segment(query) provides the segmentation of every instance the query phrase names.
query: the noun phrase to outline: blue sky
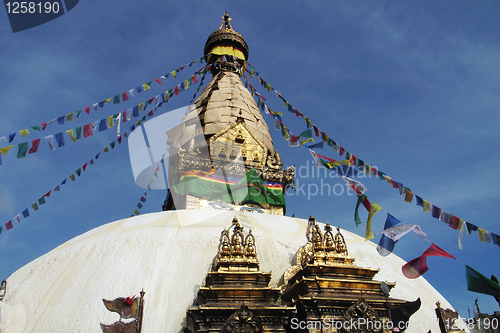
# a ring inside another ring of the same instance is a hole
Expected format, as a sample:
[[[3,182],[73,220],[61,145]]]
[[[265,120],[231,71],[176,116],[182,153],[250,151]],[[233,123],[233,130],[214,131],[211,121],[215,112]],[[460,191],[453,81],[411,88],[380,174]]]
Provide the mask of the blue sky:
[[[11,32],[5,11],[0,11],[1,110],[0,137],[54,119],[134,88],[201,57],[206,39],[221,23],[221,16],[227,9],[235,30],[243,34],[250,48],[249,61],[271,85],[324,132],[350,152],[410,188],[413,192],[446,211],[499,235],[499,129],[500,34],[498,1],[382,2],[296,2],[233,1],[175,2],[163,1],[115,2],[81,1],[74,9],[54,21],[16,34]],[[73,237],[103,224],[130,216],[144,190],[135,186],[125,141],[88,168],[75,182],[70,182],[47,199],[47,203],[11,230],[0,233],[0,279],[6,278],[19,268]],[[96,121],[127,109],[175,86],[193,74],[201,66],[197,64],[161,86],[153,82],[151,89],[122,104],[107,106],[64,125],[50,124],[44,132],[33,131],[23,139],[18,133],[13,142],[16,146],[1,159],[0,216],[2,225],[14,217],[88,161],[116,138],[116,127],[73,143],[65,133],[66,145],[51,152],[43,137]],[[429,258],[429,270],[424,276],[465,317],[478,297],[481,310],[491,312],[499,308],[492,297],[466,291],[464,262],[489,277],[492,273],[499,277],[500,248],[479,241],[477,233],[463,236],[463,250],[458,249],[458,232],[426,214],[414,203],[408,204],[385,182],[373,177],[359,179],[368,188],[367,197],[384,208],[373,219],[374,233],[382,230],[387,211],[405,223],[419,224],[430,241],[456,257],[460,262],[445,258]],[[327,188],[344,182],[336,177],[318,178],[307,148],[289,148],[269,116],[264,114],[285,166],[296,165],[298,184],[304,190],[287,196],[288,214],[306,218],[312,214],[318,219],[364,235],[364,224],[356,229],[353,217],[356,200],[355,196],[327,193]],[[305,121],[286,111],[281,101],[252,80],[252,84],[267,98],[266,102],[273,110],[284,112],[283,122],[295,135],[305,130]],[[395,253],[407,261],[420,256],[431,243],[409,234],[396,245]],[[43,138],[38,153],[17,160],[17,143]],[[150,192],[141,213],[160,211],[166,192],[158,190]],[[158,114],[187,105],[195,90],[190,88],[160,108]],[[317,152],[335,159],[339,155],[329,148]],[[366,211],[361,211],[362,219],[366,220]],[[317,185],[319,194],[312,195]]]

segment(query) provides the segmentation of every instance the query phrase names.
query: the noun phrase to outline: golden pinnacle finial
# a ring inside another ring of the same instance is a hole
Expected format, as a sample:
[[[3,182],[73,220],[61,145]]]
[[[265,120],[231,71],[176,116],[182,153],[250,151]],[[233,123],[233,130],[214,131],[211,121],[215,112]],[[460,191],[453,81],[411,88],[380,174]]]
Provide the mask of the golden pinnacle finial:
[[[228,29],[232,30],[232,28],[230,22],[233,19],[229,17],[227,11],[225,11],[224,16],[220,17],[224,20],[223,21],[219,29],[220,30],[224,29]]]

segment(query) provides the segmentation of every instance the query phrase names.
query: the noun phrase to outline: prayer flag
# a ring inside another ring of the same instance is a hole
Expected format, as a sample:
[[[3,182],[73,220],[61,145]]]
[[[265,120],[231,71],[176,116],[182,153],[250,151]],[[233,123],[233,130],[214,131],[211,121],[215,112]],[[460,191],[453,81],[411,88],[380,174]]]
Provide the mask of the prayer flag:
[[[85,112],[88,114],[89,114],[90,108],[90,106],[88,106],[84,108]]]
[[[30,132],[29,133],[28,129],[24,129],[18,132],[23,136],[21,137],[23,137],[27,136]]]
[[[298,137],[296,137],[296,136],[292,134],[292,136],[290,140],[289,141],[289,146],[292,147],[296,147],[300,146],[298,141]]]
[[[442,210],[440,215],[439,220],[443,222],[444,223],[449,224],[451,218],[451,214],[448,213]]]
[[[17,157],[18,159],[23,158],[26,156],[28,149],[29,142],[24,142],[19,144],[18,145],[18,150]]]
[[[355,218],[356,227],[362,223],[359,217],[358,210],[361,203],[363,203],[369,212],[370,211],[371,207],[371,206],[368,201],[368,204],[370,207],[368,207],[366,206],[365,201],[367,201],[367,197],[366,196],[361,194],[361,195],[358,196],[358,199],[356,205],[354,218]]]
[[[53,144],[53,135],[48,135],[50,136],[46,136],[45,139],[46,139],[48,143],[50,148],[52,151],[55,150],[55,146]]]
[[[87,163],[85,163],[82,167],[83,171],[85,171],[87,166]]]
[[[143,195],[140,199],[141,202],[146,202],[146,199]]]
[[[467,287],[469,291],[490,295],[497,297],[500,297],[500,285],[478,272],[472,268],[466,265],[466,269]]]
[[[478,229],[479,228],[475,225],[468,222],[465,222],[467,230],[467,233],[470,234],[473,232],[471,231],[477,231]]]
[[[9,230],[13,228],[12,222],[10,219],[5,225],[7,230]]]
[[[113,116],[111,116],[107,118],[107,124],[108,128],[110,128],[114,126],[115,126],[113,118]]]
[[[74,130],[72,129],[68,130],[66,130],[66,131],[70,137],[73,142],[76,142],[76,139],[74,135]]]
[[[137,206],[138,209],[140,209],[144,206],[140,203],[138,203]]]
[[[9,135],[9,143],[11,143],[16,135],[17,133],[17,132]]]
[[[134,209],[133,213],[136,215],[140,215],[140,211],[139,211],[136,209]]]
[[[344,154],[345,150],[342,146],[341,148],[340,146],[339,151],[340,156],[342,156]]]
[[[29,154],[36,153],[38,149],[40,142],[41,139],[40,138],[38,139],[32,140],[31,145],[31,147],[28,152]]]
[[[75,173],[78,175],[76,176],[80,176],[82,171],[82,169],[80,168],[75,171]]]
[[[423,207],[423,199],[417,195],[415,195],[416,201],[417,206],[419,206]]]
[[[413,199],[413,193],[411,191],[407,190],[406,189],[405,198],[405,202],[411,203]]]
[[[63,124],[65,123],[65,116],[62,116],[57,118],[57,122],[62,125]]]
[[[426,213],[430,211],[431,207],[431,206],[430,202],[429,202],[425,200],[423,200],[423,211]]]
[[[21,223],[21,218],[19,214],[15,216],[14,219],[19,223]]]
[[[13,147],[15,146],[13,145],[11,145],[6,147],[0,148],[0,153],[4,156],[6,156],[6,153]]]
[[[377,246],[377,250],[380,255],[385,257],[391,253],[393,252],[394,246],[396,242],[384,235],[383,234]],[[388,229],[400,223],[401,222],[391,215],[392,214],[387,213],[387,216],[384,228],[384,230]]]
[[[92,128],[90,124],[87,124],[83,126],[83,134],[84,138],[86,138],[90,136],[92,136],[93,132],[92,133]]]
[[[418,225],[410,224],[404,224],[402,225],[397,225],[393,227],[384,230],[378,233],[377,234],[381,233],[389,238],[395,242],[396,242],[401,238],[407,234],[412,231],[418,235],[426,239],[426,235],[421,229]]]
[[[76,178],[74,173],[73,173],[68,177],[73,181],[75,181]]]
[[[368,219],[367,220],[367,224],[365,232],[365,239],[366,241],[374,238],[375,237],[373,233],[372,228],[371,222],[372,218],[378,211],[382,209],[381,207],[374,202],[372,201],[371,207],[369,213]]]
[[[439,218],[441,214],[441,209],[438,207],[434,205],[432,205],[432,217],[433,217],[437,219],[439,219]]]
[[[78,139],[76,140],[81,139],[82,133],[82,127],[80,126],[76,128],[75,129],[75,138]]]
[[[367,188],[360,182],[356,180],[343,176],[341,176],[347,186],[353,188],[358,195],[360,193],[363,194],[367,192]]]
[[[74,112],[67,114],[66,117],[66,121],[74,121]]]
[[[405,276],[410,279],[414,279],[419,277],[425,273],[428,269],[426,262],[427,256],[436,256],[447,257],[455,259],[454,257],[443,250],[434,244],[430,244],[432,245],[419,257],[408,262],[402,267],[402,271]]]
[[[449,226],[455,230],[458,230],[459,223],[460,219],[457,217],[453,215],[452,214],[449,222]]]
[[[116,104],[120,103],[120,95],[116,95],[113,100],[113,103]]]
[[[109,148],[107,145],[102,151],[103,152],[105,152],[103,153],[109,152]]]
[[[297,137],[301,138],[299,137],[306,138],[312,138],[312,130],[310,129],[308,129],[304,131]]]
[[[122,98],[122,99],[124,102],[128,100],[129,98],[128,94],[126,93],[128,92],[125,92],[121,94]]]
[[[38,205],[36,202],[31,205],[31,206],[34,211],[37,211],[38,209]]]
[[[60,132],[55,135],[56,142],[58,143],[58,147],[66,146],[65,145],[64,139],[63,132]]]
[[[305,143],[310,142],[314,142],[314,139],[312,138],[311,138],[304,140],[300,140],[300,143],[303,147]]]
[[[40,206],[46,203],[45,198],[43,195],[42,198],[41,196],[38,200],[38,203]]]
[[[322,142],[316,143],[312,145],[307,146],[307,148],[312,149],[318,148],[323,149],[324,145],[324,141],[320,141]]]
[[[107,119],[102,119],[99,124],[99,129],[98,131],[100,132],[108,129],[107,124]]]
[[[26,208],[22,213],[24,218],[26,218],[30,216],[30,214],[28,208]]]

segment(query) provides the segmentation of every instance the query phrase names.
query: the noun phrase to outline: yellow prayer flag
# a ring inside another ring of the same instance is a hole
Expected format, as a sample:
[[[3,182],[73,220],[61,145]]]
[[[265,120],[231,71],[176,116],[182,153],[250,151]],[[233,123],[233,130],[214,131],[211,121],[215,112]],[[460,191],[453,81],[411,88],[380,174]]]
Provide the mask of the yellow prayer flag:
[[[176,78],[176,71],[172,71],[171,74],[173,78]]]
[[[144,89],[145,92],[147,90],[151,88],[150,87],[149,85],[145,83],[145,84],[142,85],[142,86]]]
[[[383,177],[384,175],[384,177],[391,186],[392,186],[391,178],[388,176],[384,174]]]
[[[301,145],[304,146],[305,143],[310,142],[315,142],[313,138],[310,138],[306,140],[300,140]]]
[[[429,202],[425,200],[423,200],[423,211],[426,213],[430,211],[431,207],[431,206],[430,202]]]
[[[349,167],[352,164],[347,160],[339,160],[341,161],[330,162],[326,163],[331,170],[333,168],[339,166],[343,164]]]
[[[269,84],[268,83],[266,88],[269,93],[271,90],[271,85]]]
[[[21,137],[23,137],[27,136],[30,132],[29,133],[28,129],[24,129],[18,132],[23,136]]]
[[[374,235],[372,229],[371,222],[372,218],[378,211],[382,209],[381,207],[372,201],[372,203],[370,211],[368,216],[366,228],[365,233],[365,241],[367,241],[374,238]]]
[[[142,111],[143,109],[144,103],[140,103],[139,106],[139,111]]]
[[[113,98],[112,97],[107,99],[106,98],[105,103],[109,103]]]
[[[189,87],[189,80],[186,80],[185,83],[185,87],[183,88],[188,89]]]
[[[372,169],[370,165],[369,167],[369,165],[365,163],[364,173],[368,175],[372,175]]]
[[[486,230],[482,228],[478,227],[478,233],[480,241],[483,242],[484,235]]]
[[[283,113],[271,110],[270,108],[269,111],[269,112],[274,115],[278,115],[283,116]]]
[[[110,128],[114,126],[115,125],[113,120],[113,116],[111,116],[107,118],[107,122],[108,128]]]
[[[0,148],[0,153],[4,156],[6,156],[6,153],[15,145],[10,145],[12,146],[8,146],[6,147]]]
[[[165,98],[164,96],[165,102],[168,102],[170,95],[169,91],[167,90],[165,93]]]
[[[71,129],[66,131],[74,143],[75,141],[76,143],[76,139],[74,135],[74,131],[75,130]]]
[[[66,117],[66,121],[73,121],[74,119],[74,112],[67,114]]]
[[[104,153],[109,152],[109,148],[107,145],[102,151],[102,152],[106,152]]]
[[[413,197],[413,193],[407,189],[406,188],[405,198],[405,202],[410,203],[412,202]]]

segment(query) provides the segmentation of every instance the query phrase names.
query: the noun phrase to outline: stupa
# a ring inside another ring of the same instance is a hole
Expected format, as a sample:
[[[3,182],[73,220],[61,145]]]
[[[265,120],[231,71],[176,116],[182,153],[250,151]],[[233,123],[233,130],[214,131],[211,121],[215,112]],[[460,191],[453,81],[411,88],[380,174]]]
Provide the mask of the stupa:
[[[2,285],[0,305],[0,333],[36,332],[305,332],[392,332],[387,323],[410,320],[406,332],[441,332],[434,309],[437,301],[444,309],[452,306],[422,277],[410,281],[402,275],[401,267],[405,262],[394,254],[384,257],[378,255],[375,245],[354,234],[317,222],[312,215],[308,220],[285,216],[284,190],[293,185],[294,167],[284,169],[265,122],[251,95],[242,84],[240,77],[249,53],[248,45],[240,34],[233,30],[226,12],[221,27],[209,36],[204,49],[213,77],[181,124],[167,133],[170,153],[169,178],[172,193],[161,212],[142,215],[109,223],[72,239],[16,271]],[[350,322],[357,318],[385,324],[381,327],[333,326],[338,322]]]

